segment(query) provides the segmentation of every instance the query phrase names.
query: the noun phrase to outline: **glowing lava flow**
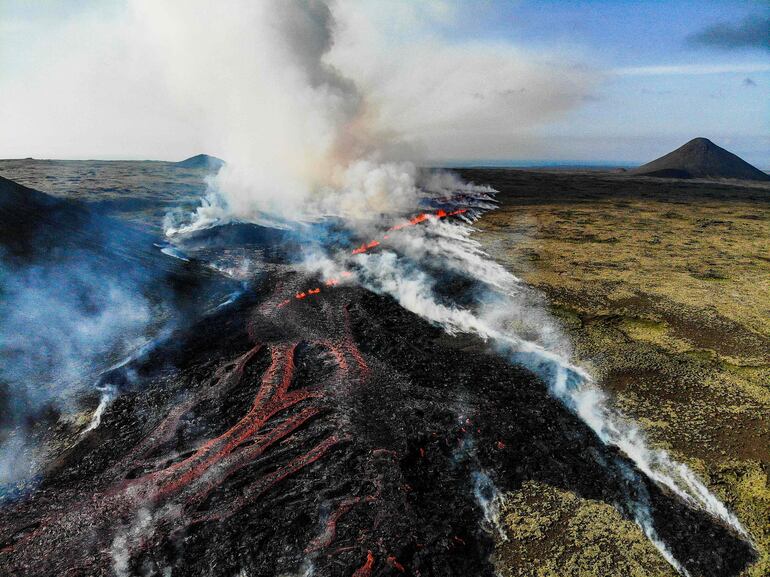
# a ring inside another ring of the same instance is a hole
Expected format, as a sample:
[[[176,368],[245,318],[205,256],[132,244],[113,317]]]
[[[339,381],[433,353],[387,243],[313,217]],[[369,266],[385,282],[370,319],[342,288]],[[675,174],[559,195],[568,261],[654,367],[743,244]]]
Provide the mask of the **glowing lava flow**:
[[[419,224],[427,220],[431,217],[438,219],[459,215],[468,211],[464,208],[448,212],[442,209],[439,210],[434,213],[422,213],[417,215],[406,222],[395,225],[389,228],[388,232],[396,231]],[[374,239],[355,248],[351,253],[353,255],[365,253],[371,249],[381,245],[381,240]],[[381,238],[384,240],[390,239],[387,233]]]
[[[216,370],[209,383],[192,389],[187,398],[175,406],[127,455],[105,472],[103,478],[112,480],[102,490],[81,501],[67,513],[46,515],[43,521],[5,546],[3,553],[19,552],[21,565],[12,565],[10,574],[42,574],[48,556],[34,556],[35,547],[47,551],[47,555],[64,555],[74,544],[87,542],[95,532],[106,536],[131,518],[136,507],[153,512],[151,532],[121,545],[129,556],[147,549],[154,541],[151,533],[169,534],[184,527],[212,521],[221,521],[248,506],[272,487],[324,457],[333,447],[349,439],[344,431],[336,431],[307,446],[295,433],[321,415],[334,409],[323,399],[334,394],[341,384],[364,378],[368,367],[348,334],[336,339],[304,342],[328,354],[334,370],[319,382],[295,384],[295,359],[299,342],[293,341],[257,344],[233,362],[228,360]],[[180,459],[174,459],[175,443],[185,425],[185,418],[196,413],[198,407],[223,400],[244,379],[252,380],[248,373],[266,349],[269,353],[269,365],[258,381],[258,388],[246,413],[224,432],[206,440]],[[241,480],[241,488],[235,493],[223,492],[213,507],[208,502],[229,478],[266,457],[275,462],[268,472],[259,475],[258,470]],[[90,557],[71,561],[71,568],[81,570],[83,574],[97,574],[94,565],[110,561]],[[281,450],[268,454],[268,450],[280,444]]]
[[[370,577],[374,564],[375,559],[373,553],[369,549],[365,563],[354,572],[353,577]]]
[[[171,493],[183,489],[190,497],[185,501],[189,504],[202,502],[215,487],[210,478],[199,488],[196,483],[216,462],[222,479],[228,477],[263,453],[268,447],[284,438],[319,412],[318,408],[308,408],[282,422],[268,433],[259,437],[255,443],[234,454],[234,450],[255,435],[276,414],[306,399],[322,397],[322,392],[317,389],[306,389],[288,392],[294,368],[293,358],[296,345],[271,348],[271,363],[262,380],[262,384],[249,412],[234,426],[219,437],[206,442],[190,457],[179,463],[152,475],[154,482],[151,494],[154,502]]]
[[[422,223],[432,217],[438,219],[456,216],[466,213],[468,209],[463,208],[448,212],[442,209],[440,209],[434,213],[422,213],[415,216],[406,222],[395,225],[386,230],[388,232],[396,231]],[[389,239],[390,235],[386,233],[381,240],[374,239],[361,245],[351,251],[351,255],[363,254],[376,247],[381,246],[382,242]],[[294,296],[294,300],[302,300],[308,297],[321,293],[321,287],[317,287],[298,292]],[[325,281],[324,286],[331,288],[339,284],[340,279],[333,278]],[[281,308],[291,303],[292,299],[287,298],[278,303],[276,307]],[[340,276],[343,277],[349,277],[353,274],[348,271],[343,271]]]
[[[362,501],[361,497],[352,497],[342,501],[331,515],[326,523],[323,533],[317,537],[306,547],[305,552],[310,553],[329,547],[334,542],[337,531],[337,524],[340,518],[346,514]],[[377,497],[373,496],[369,496],[364,499],[368,502],[372,501]]]
[[[297,292],[294,297],[295,300],[301,300],[307,298],[305,297],[316,295],[321,293],[321,287],[318,287],[301,292]],[[340,279],[336,278],[332,278],[324,282],[324,286],[331,288],[338,285],[340,283]],[[292,299],[285,299],[276,305],[277,308],[281,308],[289,304]],[[352,276],[352,273],[348,271],[343,271],[340,276],[344,278]]]

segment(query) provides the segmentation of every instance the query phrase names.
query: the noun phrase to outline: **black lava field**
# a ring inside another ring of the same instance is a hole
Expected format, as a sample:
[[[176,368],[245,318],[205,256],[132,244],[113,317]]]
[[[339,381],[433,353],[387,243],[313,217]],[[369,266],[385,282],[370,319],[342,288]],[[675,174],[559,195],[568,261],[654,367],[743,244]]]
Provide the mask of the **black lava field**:
[[[237,298],[213,310],[195,294],[224,294],[234,288],[194,262],[174,259],[152,248],[152,235],[126,230],[115,248],[96,240],[90,224],[102,217],[73,202],[32,195],[3,181],[0,217],[29,236],[29,245],[17,234],[0,235],[10,259],[56,261],[56,246],[86,246],[106,268],[142,269],[156,294],[184,312],[188,322],[178,324],[158,345],[98,377],[119,390],[98,423],[43,467],[35,487],[2,502],[0,509],[0,574],[16,577],[130,575],[366,576],[495,576],[492,558],[498,529],[486,510],[496,491],[506,493],[533,479],[614,505],[627,518],[640,491],[647,492],[657,533],[692,576],[735,576],[753,559],[752,545],[707,514],[690,507],[645,477],[644,487],[632,484],[624,470],[635,466],[620,453],[602,443],[581,420],[550,395],[545,384],[531,372],[504,359],[487,343],[471,335],[451,336],[385,297],[350,283],[330,283],[294,270],[270,234],[254,234],[249,239],[267,258],[259,275],[243,284]],[[475,280],[445,271],[443,296],[460,302]],[[45,232],[65,219],[69,222],[65,240]],[[45,256],[30,248],[47,245]]]

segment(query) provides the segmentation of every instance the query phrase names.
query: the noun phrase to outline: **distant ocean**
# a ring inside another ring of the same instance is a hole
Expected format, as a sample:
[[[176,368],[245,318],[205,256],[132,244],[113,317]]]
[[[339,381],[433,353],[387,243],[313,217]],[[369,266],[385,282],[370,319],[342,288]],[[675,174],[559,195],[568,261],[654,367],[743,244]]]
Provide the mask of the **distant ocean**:
[[[644,161],[640,162],[616,161],[589,161],[567,160],[459,160],[455,161],[446,161],[428,164],[433,167],[454,168],[553,168],[584,168],[589,169],[612,168],[634,168],[644,163]]]

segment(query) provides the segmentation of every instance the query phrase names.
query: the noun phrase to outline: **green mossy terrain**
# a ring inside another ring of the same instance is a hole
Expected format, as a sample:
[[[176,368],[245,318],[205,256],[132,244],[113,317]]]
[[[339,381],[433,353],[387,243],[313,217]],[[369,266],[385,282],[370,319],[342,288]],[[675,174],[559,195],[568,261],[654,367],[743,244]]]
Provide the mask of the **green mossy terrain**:
[[[592,370],[619,409],[642,425],[652,445],[669,450],[675,458],[688,464],[736,514],[754,538],[761,558],[744,572],[745,577],[770,576],[770,278],[770,188],[733,183],[681,185],[664,180],[563,173],[552,177],[539,174],[540,193],[527,192],[525,180],[499,183],[487,174],[474,180],[488,182],[500,190],[501,208],[483,217],[476,237],[492,256],[547,296],[554,312],[572,338],[577,359]],[[509,575],[668,575],[672,570],[645,539],[640,530],[603,505],[587,502],[549,487],[527,487],[509,496],[505,518],[512,539],[500,543],[497,553]]]
[[[500,514],[508,534],[508,540],[499,544],[495,560],[500,574],[506,577],[522,576],[545,577],[586,577],[598,575],[621,575],[629,577],[673,577],[677,574],[661,556],[633,522],[623,519],[615,509],[606,503],[582,499],[569,492],[535,482],[528,482],[516,493],[510,494]]]

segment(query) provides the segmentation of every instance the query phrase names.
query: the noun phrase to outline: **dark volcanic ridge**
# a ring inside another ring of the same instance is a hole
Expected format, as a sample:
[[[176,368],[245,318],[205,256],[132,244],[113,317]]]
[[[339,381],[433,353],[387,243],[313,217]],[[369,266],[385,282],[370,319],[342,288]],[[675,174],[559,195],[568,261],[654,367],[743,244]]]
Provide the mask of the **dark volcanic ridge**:
[[[694,576],[736,575],[753,556],[750,546],[704,513],[692,509],[646,480],[643,489],[628,481],[631,463],[601,442],[576,416],[550,396],[544,383],[525,370],[506,362],[473,336],[453,339],[389,300],[356,288],[341,288],[320,300],[299,301],[282,310],[273,306],[284,290],[297,290],[309,281],[276,277],[228,310],[207,318],[127,370],[139,376],[144,385],[120,396],[106,411],[100,425],[50,467],[40,489],[0,512],[0,561],[16,575],[108,575],[119,565],[129,574],[160,575],[169,566],[175,575],[202,575],[215,566],[223,573],[270,577],[298,572],[311,563],[318,575],[378,575],[493,576],[494,539],[475,494],[482,474],[503,491],[514,490],[527,480],[536,480],[618,506],[630,518],[630,505],[643,491],[661,535]],[[279,294],[268,286],[283,286]]]
[[[699,137],[694,139],[677,149],[659,158],[630,171],[629,174],[669,178],[721,178],[770,181],[770,175],[756,168],[734,154],[716,145],[708,139]]]
[[[213,272],[200,262],[179,260],[162,253],[155,237],[136,226],[106,215],[97,207],[82,201],[55,197],[21,185],[0,176],[0,262],[10,273],[25,267],[59,267],[63,275],[71,261],[87,259],[96,273],[107,277],[117,274],[147,281],[150,292],[165,293],[175,300],[175,306],[179,306],[181,299],[200,302],[203,294],[221,296],[234,289],[238,284]],[[198,302],[201,307],[211,303]]]

